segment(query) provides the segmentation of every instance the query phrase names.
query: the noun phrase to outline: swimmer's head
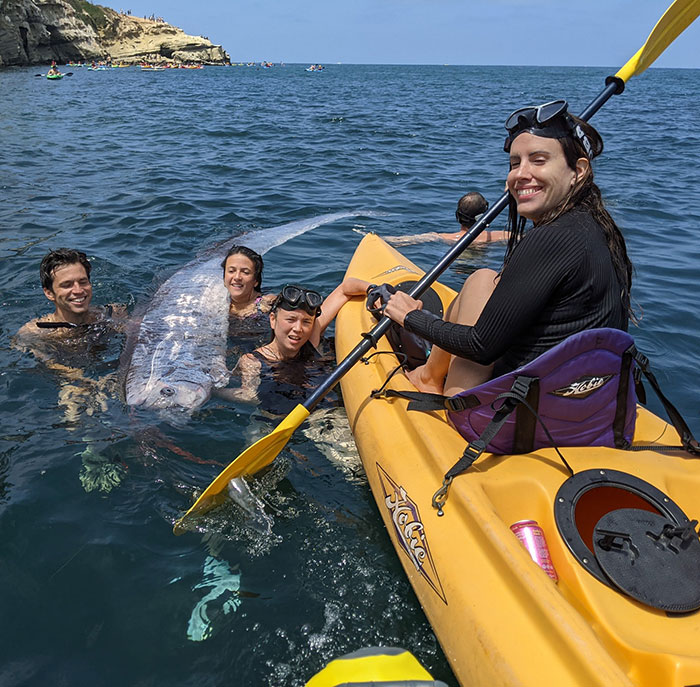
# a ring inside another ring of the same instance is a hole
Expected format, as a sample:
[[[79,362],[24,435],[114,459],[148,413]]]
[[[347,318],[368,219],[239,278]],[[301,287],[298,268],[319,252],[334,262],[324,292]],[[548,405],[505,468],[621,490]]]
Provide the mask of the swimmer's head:
[[[239,245],[234,245],[229,250],[221,264],[223,271],[224,277],[226,277],[227,262],[230,257],[234,255],[242,255],[251,261],[254,273],[255,291],[261,291],[262,276],[264,263],[262,257],[255,251],[245,246]]]
[[[470,228],[474,225],[479,217],[487,210],[489,206],[488,202],[480,192],[469,192],[460,198],[455,214],[457,220],[462,227]]]
[[[53,292],[53,283],[56,269],[69,265],[78,264],[82,265],[89,281],[91,270],[91,265],[85,252],[69,249],[62,248],[49,252],[43,259],[40,266],[40,276],[42,288],[47,291]]]
[[[316,317],[321,314],[321,304],[323,300],[322,296],[318,292],[295,285],[286,285],[278,295],[275,300],[272,306],[272,313],[281,308],[288,311],[298,310],[302,310],[308,314]]]

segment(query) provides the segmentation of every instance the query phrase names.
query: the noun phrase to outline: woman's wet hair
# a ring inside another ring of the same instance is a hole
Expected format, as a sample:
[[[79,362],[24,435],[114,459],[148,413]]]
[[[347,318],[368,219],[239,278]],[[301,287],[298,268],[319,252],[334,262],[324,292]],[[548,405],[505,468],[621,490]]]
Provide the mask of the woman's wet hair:
[[[625,241],[620,230],[604,205],[599,187],[595,183],[591,160],[602,153],[604,147],[602,138],[595,128],[580,118],[569,114],[576,125],[580,126],[587,138],[593,155],[589,155],[582,144],[573,134],[557,139],[561,144],[567,164],[572,170],[576,170],[576,163],[579,158],[589,159],[589,166],[582,178],[577,180],[561,203],[545,213],[537,221],[537,226],[549,224],[574,208],[586,210],[603,229],[616,273],[622,289],[623,302],[632,320],[637,321],[631,310],[630,299],[633,267],[627,253]],[[506,262],[523,235],[527,219],[517,214],[517,202],[510,193],[509,205],[508,229],[510,234],[506,251]]]
[[[240,254],[250,259],[254,266],[255,288],[256,291],[261,292],[262,276],[264,264],[263,261],[262,256],[253,250],[243,245],[234,245],[229,250],[221,264],[224,276],[226,273],[226,263],[229,257],[233,255]]]
[[[61,248],[54,251],[49,252],[42,260],[40,267],[40,277],[42,288],[52,291],[54,275],[55,270],[66,265],[81,264],[84,268],[89,281],[92,266],[85,253],[81,251],[71,249]]]

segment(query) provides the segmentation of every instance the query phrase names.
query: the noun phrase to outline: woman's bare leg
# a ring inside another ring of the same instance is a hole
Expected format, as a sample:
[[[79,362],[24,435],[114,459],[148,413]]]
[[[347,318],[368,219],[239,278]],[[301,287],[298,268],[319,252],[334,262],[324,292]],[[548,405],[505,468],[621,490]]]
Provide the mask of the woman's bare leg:
[[[494,365],[485,366],[450,354],[434,345],[426,364],[406,373],[408,379],[421,391],[451,395],[484,382],[490,377]],[[498,279],[497,273],[490,269],[480,269],[470,275],[459,294],[448,308],[445,319],[451,322],[467,325],[475,324],[494,289]]]

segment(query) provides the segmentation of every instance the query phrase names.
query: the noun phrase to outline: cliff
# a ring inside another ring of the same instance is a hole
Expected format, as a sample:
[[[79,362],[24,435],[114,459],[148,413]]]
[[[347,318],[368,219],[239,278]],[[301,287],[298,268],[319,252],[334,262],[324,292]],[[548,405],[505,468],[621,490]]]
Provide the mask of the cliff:
[[[164,22],[121,14],[111,9],[80,0],[0,0],[0,66],[40,64],[54,60],[60,64],[71,61],[110,59],[121,62],[155,61],[160,62],[189,62],[222,64],[230,59],[224,50],[204,37],[187,35],[180,29]]]

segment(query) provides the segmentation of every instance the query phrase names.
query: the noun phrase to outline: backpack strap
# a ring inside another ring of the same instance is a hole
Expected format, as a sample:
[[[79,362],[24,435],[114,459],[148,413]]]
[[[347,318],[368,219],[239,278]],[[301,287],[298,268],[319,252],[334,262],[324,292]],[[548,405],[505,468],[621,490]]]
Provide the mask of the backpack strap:
[[[650,384],[652,388],[662,403],[671,423],[678,433],[681,438],[682,446],[688,452],[696,456],[700,455],[700,445],[693,435],[690,429],[681,414],[663,393],[657,380],[650,368],[648,358],[640,352],[632,345],[629,350],[633,358]]]

